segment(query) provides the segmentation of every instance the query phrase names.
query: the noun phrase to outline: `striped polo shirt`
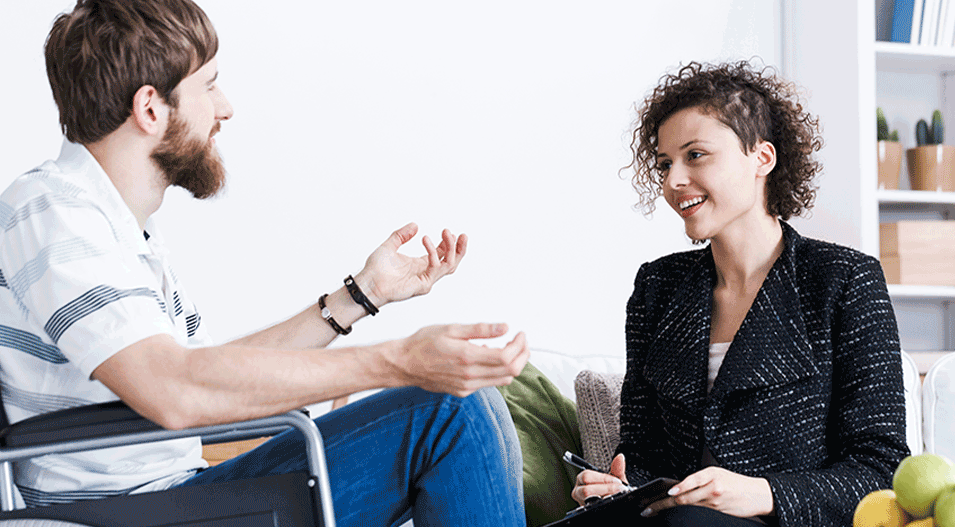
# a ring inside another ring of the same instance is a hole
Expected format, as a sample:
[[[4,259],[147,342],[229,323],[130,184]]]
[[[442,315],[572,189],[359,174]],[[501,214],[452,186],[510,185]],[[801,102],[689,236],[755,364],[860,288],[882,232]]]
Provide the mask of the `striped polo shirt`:
[[[193,303],[188,300],[169,265],[160,234],[150,220],[143,231],[107,175],[85,147],[65,141],[59,157],[17,178],[0,196],[0,385],[4,408],[11,422],[66,408],[119,399],[107,387],[90,378],[93,371],[113,354],[147,337],[168,333],[184,346],[202,346],[211,344]],[[192,438],[64,455],[47,456],[15,464],[15,478],[27,505],[34,506],[164,488],[174,485],[204,466],[199,439]]]

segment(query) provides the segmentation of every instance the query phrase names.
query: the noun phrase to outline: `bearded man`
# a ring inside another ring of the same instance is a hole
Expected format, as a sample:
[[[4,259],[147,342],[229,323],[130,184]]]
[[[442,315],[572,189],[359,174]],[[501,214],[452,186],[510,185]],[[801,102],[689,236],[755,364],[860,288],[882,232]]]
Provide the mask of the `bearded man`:
[[[237,421],[275,414],[371,388],[389,388],[315,420],[324,437],[335,509],[340,525],[395,525],[413,517],[423,525],[523,525],[520,446],[504,403],[494,386],[506,384],[523,369],[529,354],[523,333],[499,349],[475,345],[469,339],[499,337],[508,330],[502,323],[426,327],[406,338],[369,346],[324,349],[337,335],[348,333],[353,322],[389,303],[424,294],[442,277],[454,271],[466,251],[467,238],[444,231],[437,247],[425,236],[425,255],[414,258],[396,252],[417,233],[414,223],[397,230],[367,258],[366,266],[336,290],[290,319],[227,344],[213,344],[198,313],[169,264],[153,217],[169,186],[182,186],[199,199],[215,195],[226,178],[213,138],[234,112],[217,82],[218,36],[204,12],[189,0],[79,0],[73,10],[56,18],[45,47],[48,75],[65,137],[60,156],[19,177],[0,197],[0,381],[5,411],[12,422],[64,408],[120,399],[149,420],[171,429]],[[50,457],[16,464],[15,479],[28,506],[41,506],[58,502],[282,473],[306,467],[302,437],[289,431],[233,461],[207,468],[197,438]]]

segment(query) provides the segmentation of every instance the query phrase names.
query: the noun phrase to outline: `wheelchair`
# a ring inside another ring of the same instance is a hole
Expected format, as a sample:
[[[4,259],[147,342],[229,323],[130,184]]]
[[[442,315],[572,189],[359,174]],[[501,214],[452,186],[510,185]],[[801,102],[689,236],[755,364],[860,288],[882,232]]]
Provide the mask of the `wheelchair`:
[[[335,522],[322,438],[317,428],[304,410],[249,421],[181,430],[166,430],[140,416],[123,403],[118,401],[63,410],[35,417],[10,425],[1,404],[0,412],[0,527],[294,527],[335,527]],[[308,471],[198,486],[190,486],[140,494],[133,494],[24,509],[13,479],[12,462],[50,454],[60,454],[198,436],[205,445],[273,435],[294,427],[305,436]]]

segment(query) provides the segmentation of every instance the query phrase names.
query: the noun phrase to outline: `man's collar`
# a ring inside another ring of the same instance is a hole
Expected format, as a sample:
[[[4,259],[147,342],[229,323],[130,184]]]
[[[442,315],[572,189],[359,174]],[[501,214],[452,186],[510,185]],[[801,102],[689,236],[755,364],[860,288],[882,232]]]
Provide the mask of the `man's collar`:
[[[122,229],[123,234],[137,232],[138,236],[124,236],[124,242],[133,244],[139,254],[148,254],[152,252],[143,236],[137,220],[117,189],[100,164],[84,145],[70,142],[65,138],[56,164],[64,174],[70,174],[70,182],[85,191],[89,197],[101,207],[118,229]]]

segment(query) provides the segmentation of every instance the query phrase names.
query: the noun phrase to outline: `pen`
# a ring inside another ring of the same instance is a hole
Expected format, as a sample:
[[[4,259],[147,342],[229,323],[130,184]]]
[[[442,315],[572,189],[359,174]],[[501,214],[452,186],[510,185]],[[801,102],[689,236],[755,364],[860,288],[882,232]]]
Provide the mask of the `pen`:
[[[563,460],[569,464],[583,470],[590,470],[600,472],[602,472],[586,460],[576,455],[569,451],[564,451]],[[629,491],[636,489],[628,485],[624,484],[625,489]]]
[[[576,455],[569,451],[565,451],[563,456],[563,460],[569,464],[578,468],[585,470],[599,471],[597,468],[584,459]]]

